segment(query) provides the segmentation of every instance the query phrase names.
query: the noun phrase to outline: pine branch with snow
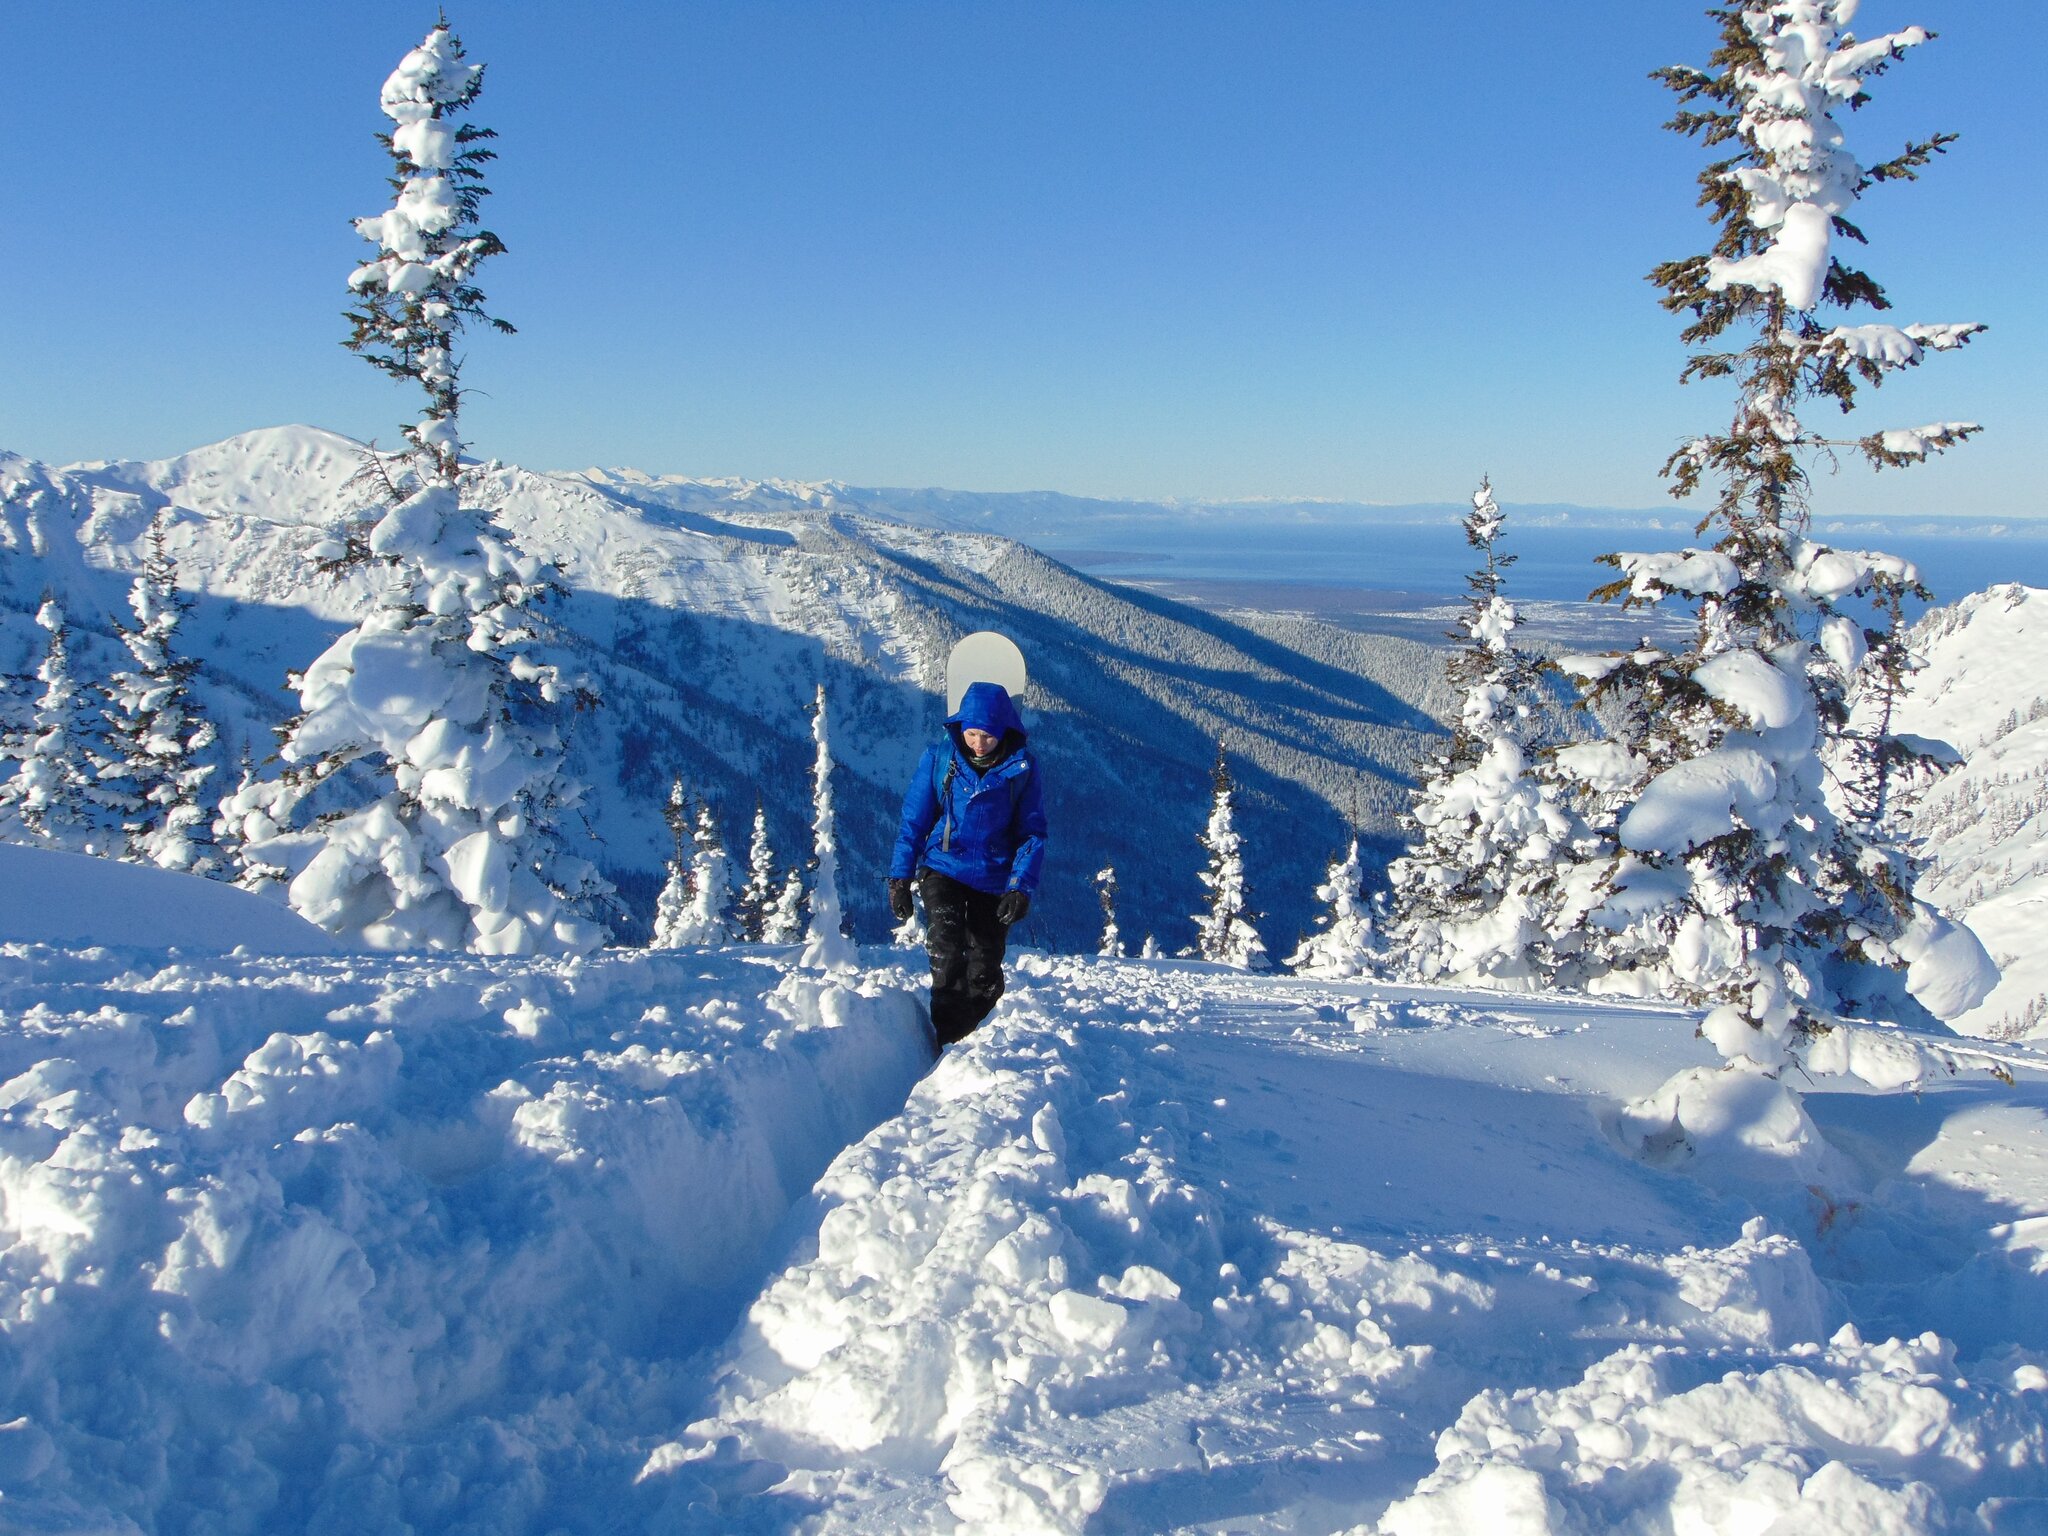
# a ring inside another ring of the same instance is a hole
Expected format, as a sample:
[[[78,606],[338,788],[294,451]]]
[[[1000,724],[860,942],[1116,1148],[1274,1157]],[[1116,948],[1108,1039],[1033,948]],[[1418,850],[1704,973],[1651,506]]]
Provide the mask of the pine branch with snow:
[[[1212,803],[1210,816],[1197,840],[1207,855],[1207,865],[1197,876],[1209,893],[1206,909],[1194,916],[1198,934],[1193,953],[1202,959],[1243,969],[1263,969],[1267,966],[1266,948],[1254,925],[1243,858],[1243,839],[1234,826],[1234,784],[1229,774],[1226,758],[1220,743],[1212,776]]]
[[[163,512],[151,523],[141,571],[131,587],[130,604],[136,622],[120,631],[134,664],[108,679],[109,739],[114,749],[102,781],[124,797],[127,858],[135,861],[198,874],[214,874],[223,868],[202,794],[216,767],[208,755],[218,740],[215,728],[200,710],[189,685],[197,663],[176,653],[175,637],[190,604],[177,587],[175,561],[168,549],[169,512]]]
[[[831,787],[832,760],[828,740],[825,690],[821,684],[817,689],[813,718],[815,750],[813,810],[815,881],[812,891],[809,929],[800,963],[807,968],[831,970],[850,968],[857,962],[853,945],[842,929],[842,912],[837,885],[837,846]]]
[[[1910,867],[1869,820],[1845,813],[1829,795],[1825,762],[1840,758],[1849,684],[1869,641],[1845,604],[1888,601],[1918,586],[1912,566],[1889,555],[1832,549],[1806,536],[1807,461],[1842,445],[1807,428],[1799,412],[1812,401],[1851,410],[1859,389],[1969,341],[1980,325],[1830,324],[1821,311],[1888,307],[1870,275],[1843,262],[1841,241],[1863,239],[1848,214],[1876,184],[1911,178],[1949,142],[1939,135],[1869,168],[1852,158],[1835,112],[1867,101],[1866,82],[1929,35],[1917,27],[1862,42],[1846,31],[1855,0],[1788,0],[1768,7],[1714,11],[1722,32],[1711,72],[1683,67],[1659,72],[1682,104],[1670,126],[1722,152],[1699,176],[1716,235],[1711,251],[1661,265],[1650,275],[1670,312],[1688,314],[1686,381],[1732,379],[1738,402],[1728,429],[1686,443],[1664,467],[1678,497],[1718,480],[1716,503],[1700,526],[1720,536],[1707,548],[1603,556],[1621,575],[1596,595],[1633,605],[1684,602],[1697,617],[1691,646],[1675,656],[1647,646],[1625,656],[1571,659],[1597,713],[1637,715],[1640,735],[1620,742],[1602,788],[1615,804],[1612,842],[1580,879],[1597,896],[1589,922],[1621,938],[1613,982],[1667,992],[1711,1008],[1704,1030],[1726,1054],[1774,1069],[1875,989],[1865,972],[1899,968],[1948,938],[1937,915],[1912,898]],[[1879,468],[1911,462],[1971,435],[1974,425],[1948,424],[1906,433],[1870,433],[1854,443]]]

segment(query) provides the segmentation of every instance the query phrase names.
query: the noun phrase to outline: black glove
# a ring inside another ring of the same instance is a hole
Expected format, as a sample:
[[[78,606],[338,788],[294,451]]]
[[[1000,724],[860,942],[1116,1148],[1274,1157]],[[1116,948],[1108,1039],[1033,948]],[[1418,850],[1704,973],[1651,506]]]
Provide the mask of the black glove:
[[[1031,899],[1027,893],[1013,889],[1004,893],[997,906],[997,916],[1004,925],[1012,925],[1024,918],[1029,910]]]
[[[888,882],[890,912],[899,923],[910,920],[914,913],[914,904],[911,879],[906,878],[891,878]]]

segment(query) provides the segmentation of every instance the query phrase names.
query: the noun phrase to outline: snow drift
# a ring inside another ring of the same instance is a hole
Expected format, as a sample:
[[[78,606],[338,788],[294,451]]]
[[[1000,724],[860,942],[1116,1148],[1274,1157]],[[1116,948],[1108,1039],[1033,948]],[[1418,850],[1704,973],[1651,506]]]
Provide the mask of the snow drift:
[[[110,860],[0,842],[0,942],[188,949],[218,954],[244,947],[253,953],[275,956],[331,954],[338,947],[326,933],[275,903],[209,879]]]
[[[596,963],[223,959],[135,967],[133,951],[75,953],[8,945],[0,955],[0,1376],[0,1524],[16,1530],[554,1529],[630,1488],[635,1425],[686,1401],[681,1361],[728,1330],[779,1221],[837,1149],[892,1112],[929,1058],[921,1021],[899,975],[826,983],[760,955],[611,955]]]

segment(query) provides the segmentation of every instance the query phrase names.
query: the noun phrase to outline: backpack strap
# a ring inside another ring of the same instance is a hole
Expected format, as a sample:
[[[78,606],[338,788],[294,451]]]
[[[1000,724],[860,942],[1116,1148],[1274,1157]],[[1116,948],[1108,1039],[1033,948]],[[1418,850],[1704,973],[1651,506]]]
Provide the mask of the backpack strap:
[[[952,818],[950,800],[950,793],[958,765],[957,755],[949,749],[947,767],[942,783],[936,786],[938,804],[944,819],[941,844],[942,850],[949,852],[952,829]]]

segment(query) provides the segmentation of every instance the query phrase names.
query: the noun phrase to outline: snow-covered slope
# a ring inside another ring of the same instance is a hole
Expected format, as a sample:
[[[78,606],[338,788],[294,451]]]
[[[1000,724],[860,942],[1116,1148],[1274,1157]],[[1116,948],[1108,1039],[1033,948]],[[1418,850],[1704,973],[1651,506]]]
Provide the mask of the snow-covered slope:
[[[875,950],[857,986],[788,972],[788,952],[608,953],[586,961],[181,959],[8,947],[0,964],[0,1526],[15,1530],[783,1533],[1552,1532],[2019,1532],[2048,1516],[2048,1093],[2036,1047],[2005,1048],[2021,1084],[1940,1079],[1915,1096],[1814,1091],[1783,1126],[1747,1125],[1718,1152],[1707,1124],[1651,1164],[1626,1154],[1611,1130],[1622,1101],[1707,1058],[1690,1014],[1652,1007],[1247,977],[1194,965],[1026,955],[993,1022],[927,1074],[911,969]]]
[[[1910,824],[1931,864],[1924,894],[1973,928],[2002,969],[2000,984],[1982,1005],[1952,1022],[1966,1033],[2010,1037],[2048,1031],[2048,591],[2006,584],[1928,614],[1913,631],[1913,650],[1925,661],[1896,717],[1899,730],[1946,742],[1962,755],[1964,764],[1931,786],[1910,810]]]
[[[593,819],[603,861],[644,919],[667,846],[658,811],[674,773],[716,802],[728,840],[742,834],[759,793],[785,858],[806,847],[807,701],[821,679],[831,699],[850,905],[863,932],[884,930],[878,883],[902,790],[922,743],[936,731],[943,657],[958,635],[989,626],[1017,636],[1033,660],[1032,718],[1048,769],[1053,869],[1026,936],[1061,947],[1089,947],[1097,921],[1087,877],[1108,862],[1118,867],[1132,944],[1152,930],[1169,949],[1188,943],[1208,771],[1219,736],[1235,757],[1255,895],[1269,913],[1269,943],[1287,946],[1309,924],[1313,885],[1353,813],[1388,846],[1408,773],[1442,706],[1439,658],[1423,645],[1301,625],[1264,630],[1095,581],[1001,537],[883,521],[875,493],[842,497],[834,487],[656,482],[626,474],[551,476],[491,463],[480,470],[476,494],[529,549],[561,564],[571,591],[562,618],[609,702],[577,723],[573,766],[598,788]],[[359,515],[372,498],[358,444],[312,428],[288,427],[247,434],[170,460],[51,468],[0,454],[0,669],[29,671],[37,638],[26,618],[45,586],[56,589],[77,631],[75,670],[88,677],[114,663],[112,629],[150,517],[169,506],[182,583],[202,595],[184,643],[204,664],[202,696],[222,714],[231,745],[270,749],[269,726],[290,710],[284,674],[310,660],[364,600],[362,585],[319,578],[307,556],[325,529]]]
[[[70,945],[112,944],[221,953],[241,948],[263,955],[331,954],[338,948],[331,936],[283,906],[216,881],[143,865],[0,842],[0,942]]]

